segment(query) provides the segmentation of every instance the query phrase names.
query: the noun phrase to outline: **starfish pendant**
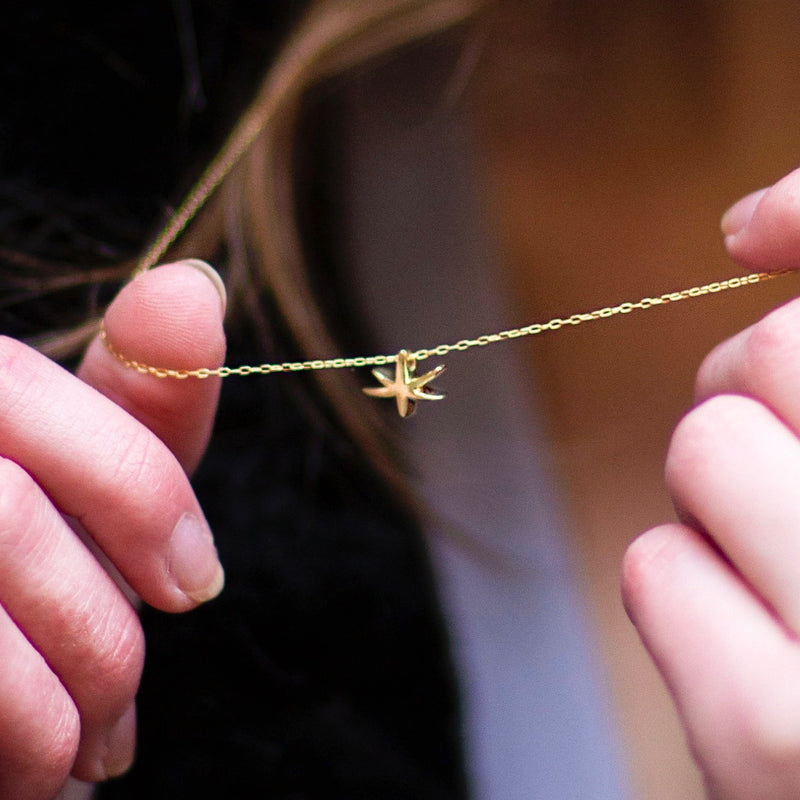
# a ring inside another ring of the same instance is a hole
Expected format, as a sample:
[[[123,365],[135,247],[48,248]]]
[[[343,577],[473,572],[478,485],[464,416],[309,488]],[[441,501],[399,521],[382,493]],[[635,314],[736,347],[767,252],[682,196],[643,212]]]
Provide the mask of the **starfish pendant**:
[[[381,385],[380,387],[362,388],[365,394],[376,397],[395,398],[398,412],[401,417],[407,417],[414,413],[417,400],[440,400],[446,396],[442,393],[437,393],[426,385],[433,380],[445,370],[445,365],[441,365],[420,376],[415,376],[416,359],[404,349],[397,354],[394,377],[381,370],[375,369],[371,372]]]

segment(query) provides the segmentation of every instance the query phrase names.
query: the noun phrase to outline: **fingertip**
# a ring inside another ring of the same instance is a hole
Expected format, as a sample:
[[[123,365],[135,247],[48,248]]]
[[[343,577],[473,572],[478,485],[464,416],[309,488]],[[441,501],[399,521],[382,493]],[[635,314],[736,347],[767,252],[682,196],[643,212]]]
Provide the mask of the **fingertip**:
[[[751,270],[774,271],[797,268],[800,263],[800,170],[795,170],[769,187],[749,194],[733,205],[722,217],[721,224],[726,249],[731,257],[746,268]]]
[[[132,765],[134,759],[136,742],[136,706],[133,702],[111,728],[106,739],[106,748],[102,763],[102,770],[105,778],[111,778],[118,777],[126,773]]]
[[[179,369],[219,366],[224,359],[224,337],[222,325],[226,299],[224,285],[218,273],[204,261],[189,260],[163,265],[140,274],[122,290],[109,307],[105,315],[105,328],[116,349],[129,358],[155,366]]]
[[[732,205],[723,215],[720,222],[720,228],[725,237],[726,245],[729,241],[734,242],[736,235],[744,229],[750,221],[757,206],[768,189],[764,188],[750,193]]]
[[[221,316],[224,317],[227,305],[227,293],[225,285],[220,275],[211,265],[204,261],[199,259],[186,259],[178,264],[189,266],[197,270],[203,275],[209,279],[219,296],[221,304]]]
[[[199,604],[215,598],[222,590],[224,585],[224,571],[219,561],[212,534],[204,520],[194,514],[184,513],[178,521],[171,536],[168,548],[167,565],[171,578],[182,594],[194,604]]]
[[[723,215],[720,222],[720,227],[724,237],[723,241],[726,251],[733,259],[751,269],[759,269],[759,250],[752,247],[752,234],[750,226],[758,208],[769,191],[767,187],[750,193],[732,205]]]

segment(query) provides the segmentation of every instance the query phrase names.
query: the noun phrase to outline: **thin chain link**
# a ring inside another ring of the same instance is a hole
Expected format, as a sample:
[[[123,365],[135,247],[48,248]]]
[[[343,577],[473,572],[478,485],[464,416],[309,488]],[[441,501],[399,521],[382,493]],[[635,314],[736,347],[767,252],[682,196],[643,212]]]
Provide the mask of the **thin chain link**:
[[[535,323],[520,327],[414,351],[410,356],[418,362],[436,356],[444,356],[455,351],[460,352],[494,343],[557,331],[563,328],[652,308],[756,284],[787,274],[789,270],[768,273],[760,272],[731,278],[652,297],[645,297],[635,302],[627,302],[565,317],[556,317],[542,323]],[[223,366],[214,368],[174,369],[153,366],[128,358],[113,346],[101,322],[100,335],[107,349],[126,367],[160,378],[174,378],[178,379],[241,376],[290,372],[376,367],[396,363],[397,355],[379,355],[356,357],[345,357],[236,366]]]
[[[147,374],[160,378],[174,378],[178,379],[241,376],[290,372],[382,366],[393,363],[397,360],[396,355],[361,357],[342,357],[301,361],[266,363],[257,365],[227,366],[212,368],[178,369],[157,367],[127,357],[115,348],[109,339],[103,323],[101,321],[100,337],[108,351],[125,366],[143,374]]]
[[[153,243],[138,262],[134,274],[146,272],[158,263],[210,197],[218,188],[237,162],[264,129],[274,111],[274,104],[260,98],[248,109],[221,150],[204,172]],[[409,355],[417,362],[436,356],[443,356],[455,351],[463,351],[503,341],[526,337],[619,315],[755,284],[785,274],[789,270],[770,273],[760,272],[710,283],[633,302],[626,302],[584,313],[577,313],[565,318],[556,317],[546,322],[533,324],[415,351]],[[397,363],[398,355],[377,355],[362,357],[343,357],[228,367],[181,369],[164,368],[143,363],[127,357],[111,343],[101,321],[100,336],[108,350],[126,367],[160,378],[174,378],[178,379],[238,376],[261,374],[384,366]]]
[[[624,302],[614,306],[608,306],[588,312],[576,313],[564,318],[556,317],[544,323],[536,323],[470,339],[463,339],[451,344],[443,344],[434,348],[415,351],[413,355],[418,362],[434,355],[443,356],[454,351],[463,351],[501,341],[537,335],[550,331],[555,331],[568,326],[576,326],[584,323],[630,313],[638,310],[643,311],[655,307],[756,284],[789,273],[788,269],[769,273],[764,272],[752,273],[652,297],[645,297],[635,302]]]

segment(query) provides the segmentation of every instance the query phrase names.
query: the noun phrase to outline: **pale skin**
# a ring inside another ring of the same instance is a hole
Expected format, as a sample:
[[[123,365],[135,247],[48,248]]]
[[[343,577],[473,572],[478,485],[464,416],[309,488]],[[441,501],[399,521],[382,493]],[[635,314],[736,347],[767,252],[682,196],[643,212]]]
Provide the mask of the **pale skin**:
[[[133,758],[135,739],[134,701],[143,661],[144,640],[135,609],[62,515],[79,521],[140,597],[167,612],[186,611],[219,591],[222,577],[211,535],[187,478],[205,450],[220,388],[216,379],[193,383],[147,380],[123,367],[96,341],[89,349],[76,377],[16,341],[0,338],[0,374],[4,410],[0,424],[0,642],[4,662],[0,675],[0,796],[22,800],[45,800],[55,795],[70,773],[82,780],[98,781],[126,770]],[[220,297],[209,279],[192,266],[176,265],[145,275],[126,287],[106,315],[110,335],[136,357],[163,363],[221,363],[225,354]]]
[[[160,381],[125,369],[95,341],[75,377],[15,341],[1,340],[0,351],[4,413],[0,422],[0,520],[0,643],[6,668],[0,672],[0,795],[28,800],[52,799],[69,774],[91,782],[126,770],[134,754],[135,726],[133,707],[145,647],[135,610],[61,514],[77,517],[142,600],[170,612],[187,611],[221,589],[221,569],[187,479],[206,447],[217,400],[219,381]],[[672,693],[713,799],[795,798],[800,791],[800,515],[800,301],[794,301],[715,349],[699,369],[695,406],[677,427],[667,456],[666,477],[681,521],[648,530],[628,549],[623,568],[625,605]],[[106,314],[108,335],[131,359],[185,367],[220,364],[224,357],[221,303],[214,285],[196,268],[183,264],[158,268],[127,286]],[[732,257],[748,270],[790,267],[800,264],[800,171],[737,204],[725,217],[726,245]],[[179,520],[195,520],[182,547],[170,542]]]
[[[694,755],[703,772],[710,797],[727,800],[797,797],[800,792],[800,595],[800,507],[796,483],[800,477],[800,405],[797,401],[800,378],[800,303],[794,300],[715,349],[704,361],[696,378],[696,406],[683,418],[673,435],[666,460],[666,478],[680,521],[649,530],[629,547],[623,567],[623,594],[628,611],[673,695]],[[794,172],[765,192],[752,194],[733,207],[723,220],[727,251],[744,267],[758,269],[792,268],[800,262],[800,172]]]

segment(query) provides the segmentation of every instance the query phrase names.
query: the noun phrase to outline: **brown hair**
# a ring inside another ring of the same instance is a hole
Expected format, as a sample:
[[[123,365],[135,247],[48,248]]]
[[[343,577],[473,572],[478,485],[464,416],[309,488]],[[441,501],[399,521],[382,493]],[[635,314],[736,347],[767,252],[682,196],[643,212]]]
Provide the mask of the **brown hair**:
[[[201,178],[198,194],[203,209],[189,220],[179,220],[176,229],[154,248],[158,260],[198,256],[215,262],[223,252],[230,307],[249,314],[259,327],[265,313],[258,299],[265,292],[272,300],[303,356],[311,359],[341,354],[312,287],[297,221],[293,167],[293,148],[302,102],[312,87],[397,47],[427,37],[466,20],[484,3],[480,0],[316,0],[307,10],[267,71],[254,100],[237,125],[212,168],[215,176]],[[381,473],[395,483],[400,480],[395,460],[389,456],[390,435],[383,417],[363,397],[352,374],[342,370],[315,375],[343,427]],[[76,328],[40,338],[36,344],[50,355],[60,358],[83,343],[95,333],[98,320],[92,319]],[[102,273],[104,278],[131,273],[134,264],[127,262]],[[92,280],[91,274],[75,280]],[[145,267],[152,266],[145,254]]]

